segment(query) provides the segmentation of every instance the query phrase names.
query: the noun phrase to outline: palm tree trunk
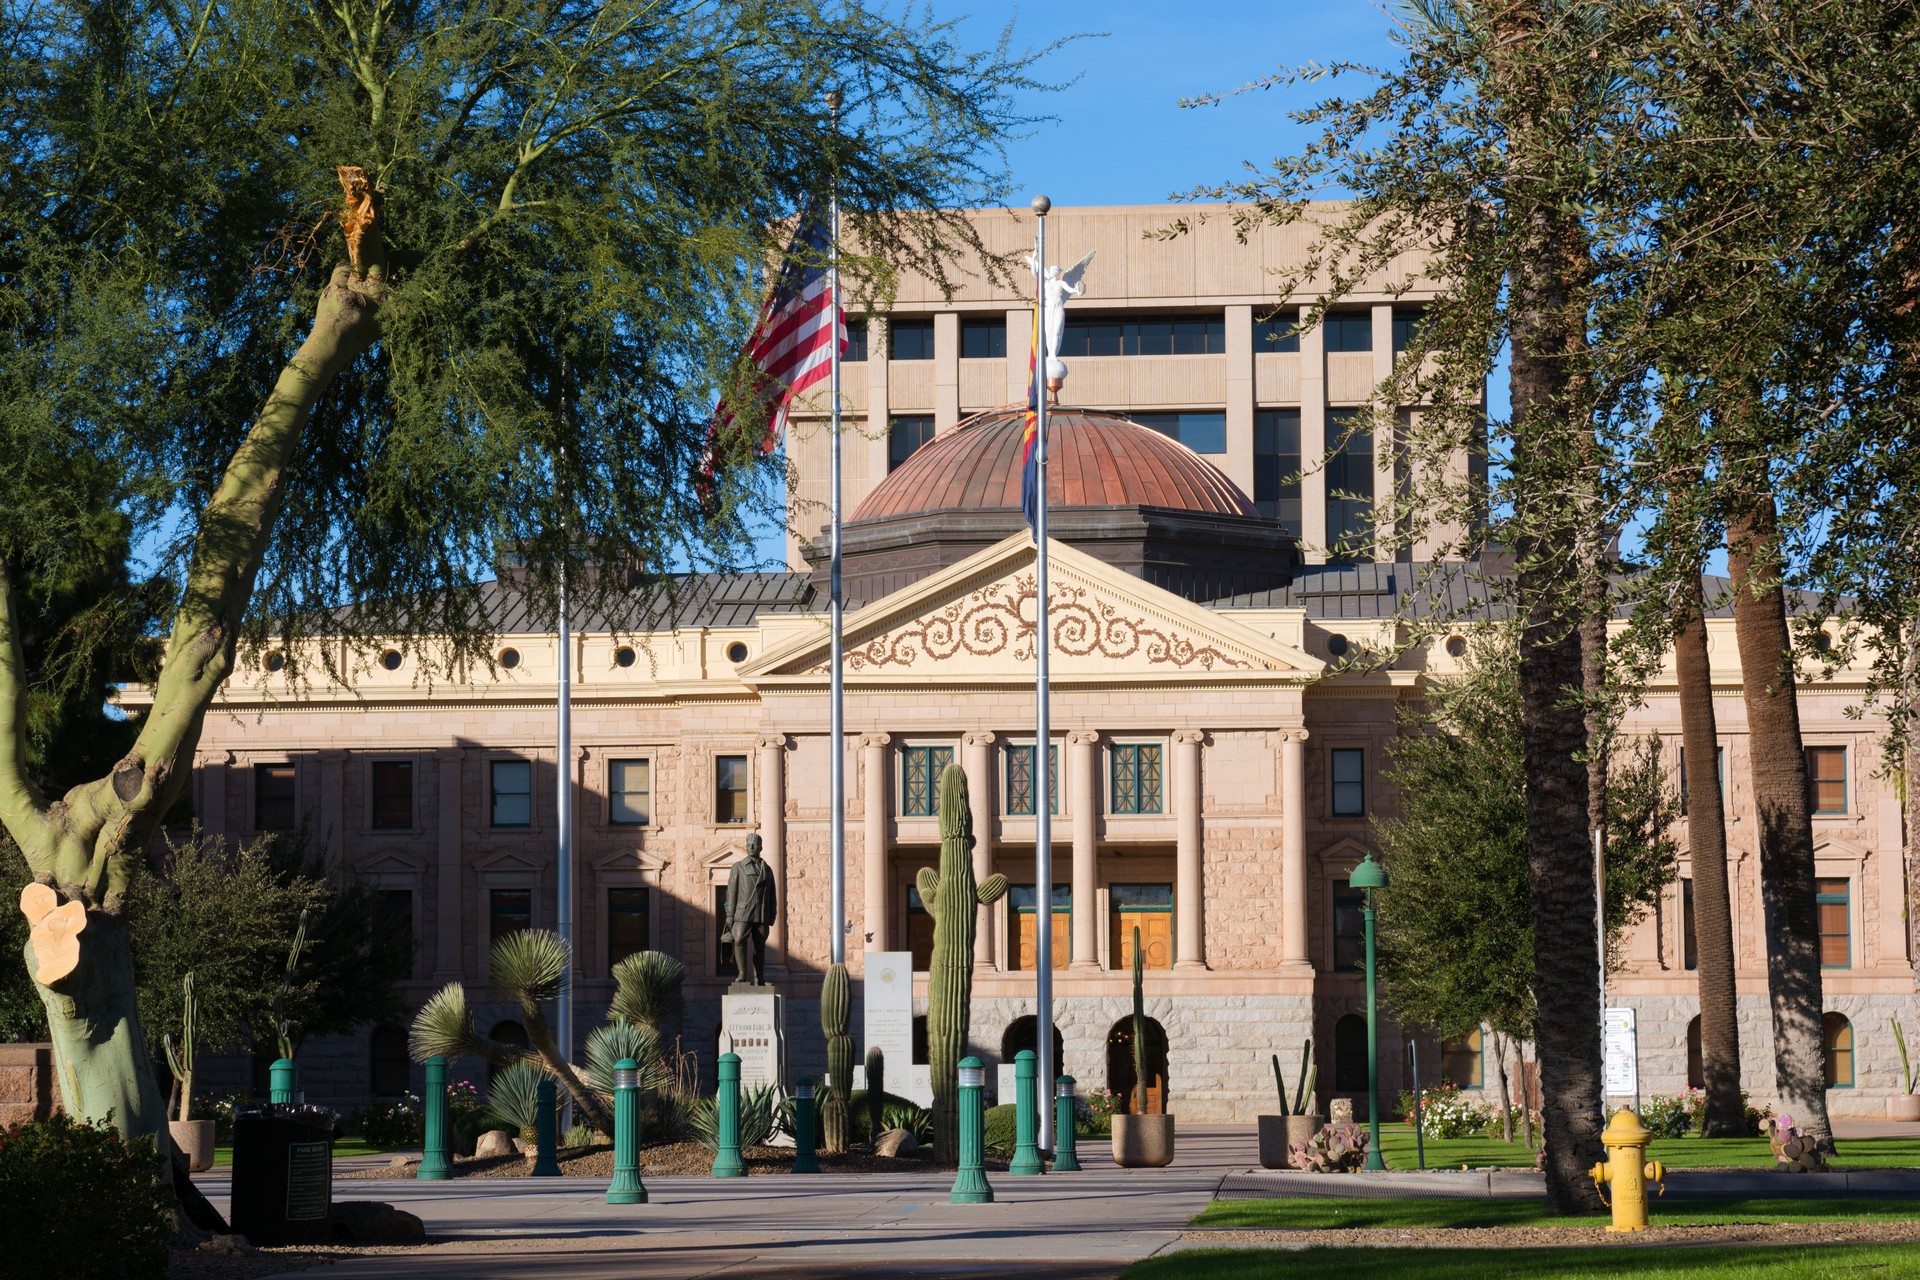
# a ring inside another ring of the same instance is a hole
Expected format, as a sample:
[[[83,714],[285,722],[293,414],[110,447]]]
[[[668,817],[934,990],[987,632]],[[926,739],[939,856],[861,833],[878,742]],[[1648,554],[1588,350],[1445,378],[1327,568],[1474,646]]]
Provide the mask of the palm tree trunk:
[[[1725,819],[1718,763],[1717,729],[1700,579],[1696,574],[1689,579],[1690,591],[1676,609],[1675,661],[1686,776],[1687,835],[1691,869],[1700,1013],[1702,1075],[1706,1095],[1702,1134],[1707,1137],[1737,1137],[1746,1132],[1742,1097],[1735,969],[1725,835]]]
[[[1825,1150],[1833,1149],[1826,1104],[1822,1024],[1823,996],[1816,911],[1815,873],[1806,766],[1797,708],[1794,664],[1787,625],[1775,502],[1771,489],[1756,487],[1728,523],[1727,540],[1735,597],[1735,622],[1749,732],[1752,780],[1758,829],[1778,1104]]]

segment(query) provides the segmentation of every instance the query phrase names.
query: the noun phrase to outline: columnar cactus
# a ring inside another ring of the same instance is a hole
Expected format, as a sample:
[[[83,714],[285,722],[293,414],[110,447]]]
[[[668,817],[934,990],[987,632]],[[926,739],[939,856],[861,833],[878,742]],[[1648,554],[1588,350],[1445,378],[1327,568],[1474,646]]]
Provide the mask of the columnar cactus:
[[[1133,1112],[1138,1115],[1146,1114],[1148,1102],[1148,1084],[1146,1072],[1146,1020],[1144,1012],[1143,983],[1143,952],[1139,925],[1134,925],[1132,931],[1133,956],[1132,969],[1132,1049],[1135,1073],[1134,1101]]]
[[[852,1080],[853,1037],[848,1033],[850,1004],[850,980],[845,964],[834,964],[828,970],[823,983],[821,1006],[822,1029],[827,1038],[828,1088],[822,1114],[826,1152],[833,1154],[843,1153],[848,1149],[849,1102]]]
[[[970,1023],[971,980],[974,966],[977,907],[997,900],[1006,892],[1006,876],[995,873],[982,883],[976,881],[972,866],[973,832],[966,777],[961,767],[949,764],[939,781],[941,850],[939,870],[920,868],[915,883],[923,904],[934,920],[933,952],[929,972],[928,1052],[932,1079],[936,1157],[944,1167],[958,1168],[958,1063],[965,1052]]]
[[[868,1114],[869,1144],[876,1144],[882,1131],[881,1117],[883,1112],[885,1095],[884,1088],[885,1078],[883,1049],[876,1045],[869,1047],[866,1055],[865,1066]]]
[[[179,1099],[176,1119],[184,1122],[192,1119],[191,1111],[194,1077],[197,1024],[197,1002],[194,990],[193,974],[189,971],[183,981],[183,1020],[181,1040],[176,1044],[170,1034],[163,1037],[163,1044],[169,1068],[179,1087]]]
[[[1307,1115],[1306,1107],[1312,1102],[1318,1069],[1311,1061],[1312,1041],[1309,1037],[1303,1043],[1303,1055],[1298,1087],[1291,1105],[1288,1100],[1286,1085],[1277,1053],[1270,1057],[1278,1095],[1280,1115]]]

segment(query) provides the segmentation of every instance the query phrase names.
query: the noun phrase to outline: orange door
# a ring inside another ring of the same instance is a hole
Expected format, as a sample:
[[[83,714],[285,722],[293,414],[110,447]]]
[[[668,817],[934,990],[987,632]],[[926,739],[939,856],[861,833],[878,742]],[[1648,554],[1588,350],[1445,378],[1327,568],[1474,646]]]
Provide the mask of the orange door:
[[[1144,967],[1148,969],[1171,969],[1173,965],[1173,918],[1171,913],[1163,910],[1121,910],[1113,913],[1111,952],[1115,969],[1131,969],[1133,962],[1133,928],[1138,925],[1144,956]]]
[[[1035,967],[1037,954],[1036,912],[1023,910],[1016,912],[1017,926],[1014,932],[1011,966],[1014,970],[1030,971]],[[1053,912],[1052,968],[1056,970],[1068,969],[1070,962],[1070,912],[1057,910]]]

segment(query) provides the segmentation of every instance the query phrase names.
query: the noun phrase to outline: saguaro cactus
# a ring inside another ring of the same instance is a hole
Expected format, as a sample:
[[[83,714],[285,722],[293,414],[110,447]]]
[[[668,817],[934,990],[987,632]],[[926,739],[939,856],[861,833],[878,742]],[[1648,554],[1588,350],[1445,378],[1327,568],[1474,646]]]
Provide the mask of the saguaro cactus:
[[[1146,1115],[1148,1095],[1146,1069],[1144,1000],[1143,995],[1143,955],[1139,925],[1134,925],[1132,931],[1133,954],[1132,973],[1132,1050],[1135,1072],[1134,1100],[1133,1113],[1139,1115]]]
[[[983,883],[975,881],[971,855],[974,842],[966,776],[960,767],[949,764],[939,781],[941,852],[939,869],[920,868],[915,883],[923,904],[934,920],[933,952],[929,973],[928,1049],[932,1080],[936,1158],[947,1168],[958,1168],[958,1063],[965,1050],[970,1023],[971,978],[974,966],[977,906],[995,901],[1006,891],[1006,877],[995,873]]]
[[[176,1120],[183,1122],[193,1119],[191,1113],[195,1063],[197,1026],[197,1002],[194,990],[193,974],[189,971],[183,982],[183,1011],[182,1036],[177,1045],[170,1035],[163,1036],[163,1045],[169,1068],[180,1088]]]
[[[884,1052],[878,1045],[869,1046],[865,1059],[869,1144],[876,1144],[882,1131],[881,1119],[884,1107],[885,1090]]]
[[[822,1029],[827,1039],[828,1073],[828,1095],[822,1109],[825,1149],[830,1154],[844,1153],[848,1149],[849,1107],[852,1079],[853,1038],[848,1032],[850,1004],[850,980],[845,964],[833,964],[823,980],[821,1007]]]

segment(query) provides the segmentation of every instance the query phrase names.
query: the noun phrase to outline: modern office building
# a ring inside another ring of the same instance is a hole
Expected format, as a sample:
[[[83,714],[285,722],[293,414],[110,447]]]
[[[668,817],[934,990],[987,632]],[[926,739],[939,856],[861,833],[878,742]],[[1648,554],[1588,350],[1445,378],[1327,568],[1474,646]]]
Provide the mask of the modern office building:
[[[1323,470],[1313,466],[1341,415],[1365,405],[1413,321],[1419,294],[1392,299],[1389,280],[1304,334],[1291,331],[1302,297],[1275,300],[1272,281],[1301,248],[1293,231],[1239,243],[1221,217],[1173,241],[1149,235],[1185,208],[1056,209],[1049,240],[1065,261],[1097,253],[1067,324],[1068,379],[1050,429],[1052,742],[1034,743],[1034,551],[1017,508],[1029,310],[1024,300],[977,282],[948,302],[909,280],[892,309],[866,324],[847,368],[846,870],[850,966],[858,983],[867,949],[929,953],[932,929],[912,882],[938,855],[936,779],[949,762],[969,777],[979,873],[1004,872],[1014,888],[982,913],[971,1034],[989,1063],[1030,1045],[1035,934],[1052,931],[1061,1068],[1087,1086],[1131,1084],[1126,1035],[1134,928],[1145,952],[1150,1040],[1167,1107],[1192,1119],[1244,1118],[1272,1106],[1268,1056],[1314,1039],[1322,1099],[1365,1094],[1359,901],[1346,879],[1397,800],[1382,770],[1401,707],[1459,666],[1466,633],[1489,613],[1471,578],[1429,561],[1328,563],[1329,533],[1366,527],[1351,495],[1386,491],[1389,453],[1353,447]],[[482,989],[491,938],[555,920],[556,786],[575,789],[579,996],[588,1011],[605,1005],[612,963],[645,947],[671,951],[690,971],[683,1041],[709,1068],[732,956],[718,941],[718,898],[750,832],[763,836],[783,907],[768,948],[773,979],[787,995],[793,1071],[819,1074],[818,989],[829,951],[828,660],[823,559],[825,436],[817,416],[792,425],[794,535],[784,571],[690,577],[638,635],[575,619],[572,758],[555,758],[556,637],[551,621],[518,614],[505,584],[496,671],[428,688],[401,647],[356,654],[348,682],[297,687],[263,663],[230,679],[199,743],[192,800],[207,829],[240,838],[305,822],[343,873],[373,883],[419,945],[411,998],[456,978]],[[1833,1110],[1876,1115],[1900,1085],[1886,1019],[1914,1010],[1899,804],[1879,769],[1879,722],[1851,717],[1865,673],[1850,667],[1829,679],[1810,672],[1800,697],[1814,795]],[[1677,1093],[1698,1070],[1688,866],[1628,941],[1612,997],[1638,1010],[1642,1093]],[[1709,629],[1723,748],[1747,1086],[1759,1100],[1773,1089],[1754,822],[1732,621],[1713,617]],[[407,1085],[404,1030],[383,1028],[308,1050],[307,1089],[345,1105]],[[1483,1046],[1474,1037],[1422,1047],[1426,1073],[1491,1089]],[[1034,884],[1035,778],[1044,756],[1056,799],[1052,887]],[[1678,712],[1663,675],[1626,729],[1659,735],[1678,772]],[[1432,636],[1372,670],[1348,669],[1343,658],[1400,650],[1407,609],[1425,609]],[[1012,252],[1031,238],[1029,214],[979,213],[989,244]],[[1388,1095],[1404,1083],[1405,1038],[1389,1027],[1382,1063]],[[480,1006],[482,1029],[514,1020],[509,1006]]]

